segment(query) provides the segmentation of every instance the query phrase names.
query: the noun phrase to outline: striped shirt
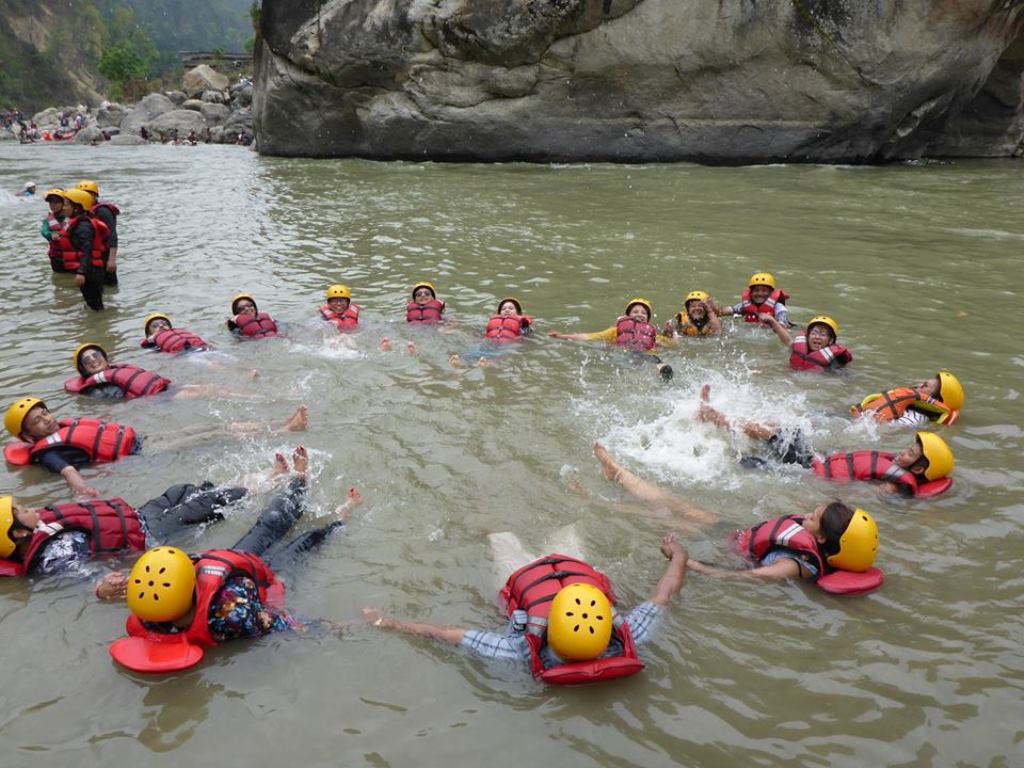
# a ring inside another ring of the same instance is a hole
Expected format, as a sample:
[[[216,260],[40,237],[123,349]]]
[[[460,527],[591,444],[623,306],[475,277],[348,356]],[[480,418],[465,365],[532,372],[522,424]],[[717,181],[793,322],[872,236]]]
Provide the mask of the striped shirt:
[[[505,633],[501,633],[472,629],[466,631],[460,645],[470,652],[484,659],[530,662],[531,656],[525,628],[526,621],[525,612],[515,612],[521,616],[514,615]],[[662,607],[650,602],[644,602],[635,608],[625,617],[635,646],[639,647],[647,641],[662,611]],[[552,653],[545,643],[541,648],[540,657],[545,668],[556,666],[564,662]],[[601,656],[602,658],[620,655],[622,651],[622,644],[614,636],[608,648]]]

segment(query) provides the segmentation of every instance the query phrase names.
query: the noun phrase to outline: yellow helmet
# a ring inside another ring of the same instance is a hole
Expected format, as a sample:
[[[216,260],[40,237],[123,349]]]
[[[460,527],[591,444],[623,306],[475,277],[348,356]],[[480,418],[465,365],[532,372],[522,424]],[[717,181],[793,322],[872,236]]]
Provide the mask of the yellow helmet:
[[[415,294],[417,290],[424,287],[430,290],[434,298],[436,298],[436,290],[433,284],[429,282],[421,282],[413,285],[412,292],[413,298],[415,298]]]
[[[16,543],[10,535],[10,530],[14,522],[13,509],[13,498],[10,496],[0,497],[0,558],[8,558],[14,551],[16,547]]]
[[[764,272],[752,274],[748,282],[748,287],[751,288],[762,285],[767,286],[774,290],[776,286],[775,280],[772,274]]]
[[[649,300],[641,297],[636,297],[626,304],[625,313],[628,315],[631,308],[636,305],[639,304],[643,306],[647,309],[648,316],[648,320],[652,319],[654,314],[653,311],[653,306]]]
[[[46,191],[44,198],[48,203],[51,197],[56,197],[59,199],[63,199],[64,194],[64,190],[59,188],[54,188]]]
[[[245,299],[251,301],[258,313],[258,307],[254,298],[252,295],[245,293],[239,293],[232,298],[231,303],[231,311],[233,315],[238,315],[238,311],[236,310],[236,306],[239,301]]]
[[[592,584],[576,583],[562,588],[553,599],[548,619],[547,640],[553,652],[566,661],[583,661],[595,659],[609,646],[612,630],[612,609],[607,596]]]
[[[701,290],[695,290],[687,294],[684,300],[684,307],[687,306],[690,301],[706,301],[710,299],[710,295],[706,292]]]
[[[90,342],[80,345],[75,351],[73,357],[73,363],[80,374],[84,376],[86,375],[81,365],[80,358],[85,351],[92,349],[99,351],[105,358],[109,358],[109,356],[104,348],[100,344]]]
[[[86,191],[98,197],[99,195],[99,186],[95,181],[89,180],[82,180],[77,185],[77,189]]]
[[[953,374],[948,371],[939,371],[937,375],[940,383],[939,393],[939,397],[943,403],[953,410],[960,410],[963,405],[965,396],[963,388],[960,382]]]
[[[924,474],[925,478],[930,481],[944,478],[951,474],[955,465],[953,453],[945,441],[937,435],[927,432],[916,432],[916,438],[921,446],[923,455],[927,460],[929,465]]]
[[[810,328],[816,324],[821,324],[825,325],[831,329],[834,338],[838,338],[839,328],[836,322],[831,317],[823,315],[812,317],[805,329],[809,332]]]
[[[857,572],[864,572],[871,568],[876,558],[879,544],[878,528],[871,515],[861,508],[856,508],[846,529],[840,538],[840,547],[837,553],[826,558],[828,564],[838,570]]]
[[[144,318],[144,335],[148,335],[148,331],[150,323],[155,320],[162,319],[166,321],[168,325],[173,327],[170,318],[166,315],[162,313],[151,313]]]
[[[326,292],[326,299],[328,300],[340,298],[347,299],[351,299],[352,294],[350,289],[347,285],[341,284],[334,284],[329,287]]]
[[[4,420],[4,426],[11,435],[17,438],[21,436],[24,419],[32,409],[38,405],[43,405],[45,408],[45,403],[41,399],[29,397],[25,397],[17,401],[7,410]]]
[[[91,194],[82,189],[74,189],[70,190],[64,190],[61,194],[61,196],[75,204],[79,205],[86,210],[90,210],[94,205],[95,201]]]
[[[499,312],[501,308],[506,302],[511,302],[515,305],[517,314],[522,315],[522,306],[520,301],[515,297],[508,296],[504,298],[499,301],[498,306]]]
[[[175,621],[185,615],[192,608],[196,576],[195,569],[191,560],[182,550],[168,546],[161,546],[149,550],[140,557],[130,572],[127,593],[127,601],[130,611],[141,620],[155,622]]]

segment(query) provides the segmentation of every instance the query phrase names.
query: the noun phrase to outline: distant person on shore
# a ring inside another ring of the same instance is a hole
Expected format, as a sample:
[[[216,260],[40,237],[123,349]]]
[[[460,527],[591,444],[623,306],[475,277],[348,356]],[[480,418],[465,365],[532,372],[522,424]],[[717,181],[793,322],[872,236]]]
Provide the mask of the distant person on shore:
[[[639,297],[630,301],[626,306],[624,314],[619,317],[614,325],[600,332],[568,333],[549,331],[548,336],[553,338],[576,341],[603,341],[630,352],[637,361],[653,363],[663,379],[668,380],[673,377],[673,369],[656,355],[656,350],[661,346],[675,346],[676,342],[658,333],[653,323],[653,305],[647,300]]]
[[[664,324],[663,331],[666,338],[672,338],[676,336],[704,336],[721,334],[721,322],[714,307],[714,303],[709,294],[702,290],[693,290],[685,298],[682,312],[676,314],[674,318]]]
[[[86,191],[92,196],[93,204],[90,212],[107,226],[109,235],[106,248],[102,256],[104,267],[104,284],[110,286],[118,286],[117,268],[118,246],[118,238],[117,219],[120,213],[120,208],[111,201],[99,201],[99,185],[93,180],[83,180],[78,183],[77,188]]]
[[[80,188],[62,192],[66,202],[64,212],[68,219],[66,227],[66,244],[62,241],[65,267],[74,269],[76,285],[80,290],[87,305],[91,310],[100,311],[104,309],[103,297],[105,268],[103,257],[109,233],[108,226],[90,212],[95,202],[92,194]]]
[[[34,198],[36,191],[36,185],[34,181],[29,181],[24,184],[22,189],[18,196],[24,201]]]
[[[791,351],[789,361],[790,369],[814,373],[835,372],[843,368],[853,360],[853,354],[844,346],[837,343],[839,326],[831,317],[820,315],[812,318],[802,333],[798,333],[795,337],[791,336],[785,325],[772,316],[764,315],[762,323],[772,328],[777,336]]]
[[[890,423],[902,426],[921,426],[934,423],[950,426],[958,420],[965,397],[963,388],[957,377],[944,369],[928,379],[910,387],[902,387],[869,395],[857,405],[851,406],[851,416],[869,418],[881,423]]]
[[[784,326],[789,326],[789,318],[786,303],[790,295],[777,287],[774,276],[768,272],[754,273],[749,279],[747,289],[741,294],[740,302],[732,306],[716,307],[717,314],[721,316],[741,316],[746,323],[760,323],[763,316],[772,316]]]
[[[140,127],[140,137],[145,141],[150,142],[150,136],[149,132],[145,126]]]
[[[48,257],[53,272],[64,272],[68,271],[64,266],[61,238],[65,237],[65,226],[68,218],[64,215],[64,204],[63,189],[55,188],[46,191],[44,198],[49,207],[49,212],[42,222],[40,233],[48,243]]]
[[[275,337],[279,335],[278,325],[269,314],[259,311],[254,298],[250,294],[241,293],[232,298],[231,307],[232,317],[227,320],[227,328],[239,338],[257,339]]]

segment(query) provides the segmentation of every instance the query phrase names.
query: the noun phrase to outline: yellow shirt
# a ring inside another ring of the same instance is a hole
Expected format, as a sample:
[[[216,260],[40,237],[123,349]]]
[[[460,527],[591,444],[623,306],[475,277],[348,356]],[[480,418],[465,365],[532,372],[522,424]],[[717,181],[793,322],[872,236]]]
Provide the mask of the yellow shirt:
[[[604,341],[610,344],[614,344],[617,337],[617,327],[613,326],[605,330],[586,334],[586,340]],[[675,347],[679,345],[676,340],[657,334],[655,347],[650,350],[639,350],[649,354],[656,354],[657,346],[664,346]]]

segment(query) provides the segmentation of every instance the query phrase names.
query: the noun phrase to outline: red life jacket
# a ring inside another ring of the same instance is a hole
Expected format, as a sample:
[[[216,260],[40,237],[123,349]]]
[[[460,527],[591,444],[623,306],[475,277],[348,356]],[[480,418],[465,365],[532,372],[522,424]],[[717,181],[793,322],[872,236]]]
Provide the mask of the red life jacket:
[[[159,331],[150,339],[143,339],[140,345],[144,348],[156,348],[161,352],[175,354],[183,351],[198,350],[205,350],[208,346],[207,342],[198,336],[186,330],[172,328]]]
[[[51,537],[64,531],[81,531],[88,534],[90,552],[94,555],[112,554],[126,550],[142,552],[146,547],[145,536],[135,509],[118,497],[107,501],[99,500],[73,504],[56,505],[38,510],[41,523],[32,536],[21,561],[0,560],[0,576],[18,576],[26,574],[39,551]]]
[[[64,382],[64,389],[71,394],[84,394],[93,388],[106,383],[113,384],[124,392],[126,400],[155,395],[165,390],[172,381],[136,366],[128,364],[117,364],[88,377],[74,377]]]
[[[278,579],[265,562],[254,554],[232,550],[210,550],[193,557],[196,574],[196,599],[192,623],[183,633],[190,643],[203,646],[214,646],[218,644],[213,638],[209,630],[209,606],[228,579],[238,576],[248,577],[256,583],[260,602],[277,607],[283,606],[284,583]],[[126,623],[126,631],[130,636],[149,637],[160,634],[148,630],[135,615],[130,614]]]
[[[105,223],[89,214],[71,218],[66,224],[65,231],[60,240],[60,245],[63,257],[63,266],[66,271],[76,271],[80,266],[84,258],[88,258],[92,266],[99,268],[103,267],[102,255],[105,250],[110,231]],[[93,241],[90,254],[83,254],[74,250],[69,236],[82,217],[87,219],[93,228]]]
[[[131,427],[115,423],[86,418],[59,420],[60,427],[57,432],[32,444],[16,441],[4,445],[4,457],[10,463],[17,466],[28,466],[33,458],[44,451],[61,446],[70,446],[84,451],[87,455],[90,463],[113,462],[131,454],[132,447],[136,439],[136,433]]]
[[[853,357],[849,350],[843,346],[833,343],[813,352],[809,350],[805,334],[798,334],[791,344],[790,366],[793,370],[819,372],[830,371],[843,367],[852,361]]]
[[[824,575],[829,568],[822,557],[815,539],[801,524],[803,516],[787,515],[769,520],[740,533],[735,542],[738,554],[758,564],[773,547],[781,547],[811,555],[820,575]]]
[[[932,496],[944,492],[952,485],[952,479],[948,477],[930,481],[919,480],[917,475],[896,465],[893,460],[894,454],[878,451],[862,450],[846,453],[837,453],[829,455],[823,460],[816,458],[812,460],[811,468],[815,474],[824,479],[840,483],[847,483],[854,480],[863,481],[877,480],[897,483],[910,489],[914,497]]]
[[[515,610],[524,610],[528,613],[527,638],[531,655],[531,669],[534,676],[553,684],[582,684],[632,675],[642,670],[644,665],[637,657],[628,625],[614,610],[615,598],[611,585],[606,576],[583,561],[563,555],[553,554],[523,566],[510,576],[500,594],[500,599],[506,603],[509,617]],[[545,669],[539,653],[544,642],[551,600],[562,588],[575,583],[593,584],[606,595],[613,607],[613,633],[622,645],[622,652],[617,656],[581,662],[569,662]]]
[[[789,294],[780,289],[774,290],[766,300],[759,305],[753,303],[750,299],[750,289],[746,288],[741,295],[741,311],[744,321],[750,323],[760,323],[760,315],[774,316],[776,305],[780,303],[784,305],[790,296]]]
[[[485,331],[486,338],[499,343],[505,343],[519,339],[525,334],[526,330],[532,323],[532,318],[525,315],[515,315],[511,316],[493,315],[488,321]]]
[[[859,405],[851,406],[851,415],[855,417],[867,414],[879,422],[886,423],[899,419],[909,408],[925,413],[931,420],[950,426],[958,419],[959,411],[954,411],[940,401],[930,398],[922,399],[916,389],[903,387],[867,396]]]
[[[422,306],[412,301],[408,303],[406,308],[407,316],[407,322],[411,324],[434,324],[442,322],[442,315],[446,306],[445,303],[433,297],[431,300]]]
[[[802,526],[803,516],[787,515],[768,520],[739,534],[734,541],[737,552],[743,557],[757,564],[774,548],[779,547],[809,555],[817,567],[819,575],[814,584],[830,594],[863,594],[880,587],[885,576],[878,568],[870,568],[864,572],[837,571],[827,564],[814,537]]]
[[[90,210],[90,212],[95,213],[97,209],[102,208],[108,209],[115,219],[118,217],[121,211],[117,205],[109,201],[98,201]]]
[[[655,346],[657,339],[657,330],[650,322],[639,322],[627,316],[620,316],[616,323],[616,335],[614,344],[636,350],[650,350]]]
[[[278,329],[274,320],[266,313],[260,312],[254,316],[247,314],[239,314],[233,320],[235,330],[245,337],[254,338],[264,338],[278,336]]]
[[[65,233],[65,222],[60,221],[52,212],[48,212],[46,219],[47,225],[51,233],[51,237],[48,244],[48,257],[52,263],[62,266],[63,260],[63,252],[61,248],[61,239]]]
[[[687,314],[683,313],[677,313],[675,317],[675,331],[680,334],[693,337],[707,335],[711,334],[711,328],[710,323],[706,318],[703,325],[698,326],[693,323]]]
[[[324,320],[333,324],[341,332],[353,331],[357,328],[360,309],[358,305],[350,303],[341,313],[334,312],[327,303],[319,308],[319,312]]]

